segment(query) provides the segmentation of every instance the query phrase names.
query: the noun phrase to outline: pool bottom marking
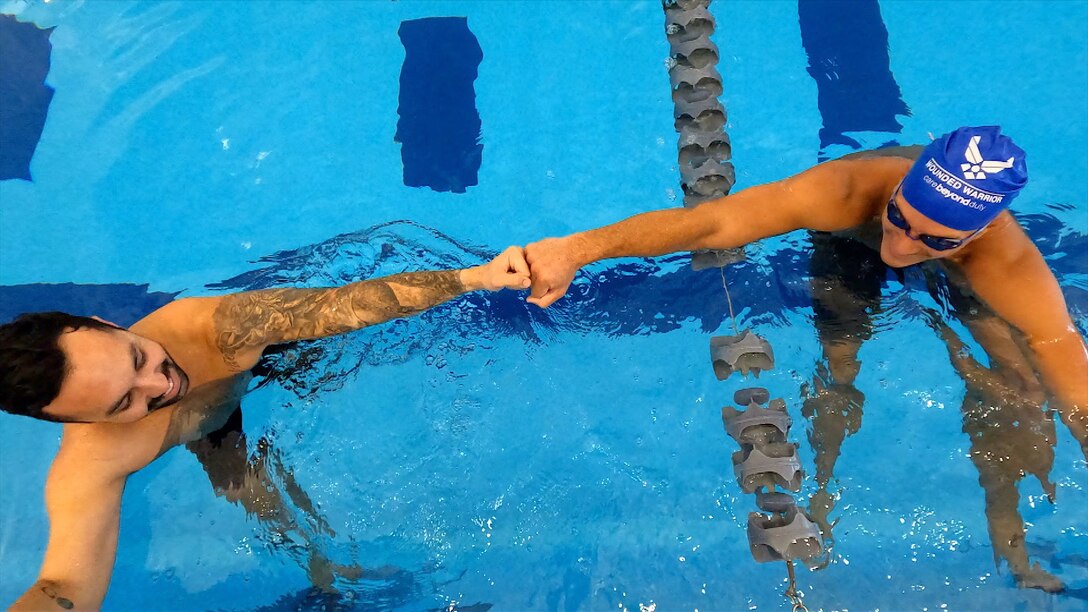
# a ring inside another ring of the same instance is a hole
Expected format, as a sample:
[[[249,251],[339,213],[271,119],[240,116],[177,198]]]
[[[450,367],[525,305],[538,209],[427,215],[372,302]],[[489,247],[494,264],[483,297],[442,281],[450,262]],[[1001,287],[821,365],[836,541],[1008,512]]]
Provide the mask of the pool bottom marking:
[[[0,15],[0,180],[20,179],[32,182],[30,163],[42,134],[54,89],[44,82],[49,71],[52,46],[49,39],[54,28],[40,28],[34,24],[19,22],[13,15]]]
[[[123,327],[127,327],[173,300],[180,292],[150,292],[148,284],[83,284],[69,283],[51,284],[37,283],[18,285],[0,285],[0,323],[5,323],[24,313],[56,310],[83,316],[99,316]]]
[[[866,135],[884,140],[882,146],[896,145],[895,136],[903,131],[896,116],[910,116],[911,112],[891,71],[888,32],[882,18],[877,0],[798,0],[798,14],[802,40],[809,64],[807,70],[817,86],[817,101],[823,124],[819,132],[820,143],[819,162],[833,158],[832,148],[837,146],[855,150],[876,147],[876,143],[864,144],[848,134]]]
[[[465,193],[467,188],[478,184],[478,173],[482,163],[481,120],[475,101],[474,84],[483,55],[479,42],[469,29],[466,17],[433,17],[402,22],[398,32],[405,50],[405,58],[401,69],[397,127],[394,140],[402,145],[403,183],[411,187],[426,187],[439,192]]]

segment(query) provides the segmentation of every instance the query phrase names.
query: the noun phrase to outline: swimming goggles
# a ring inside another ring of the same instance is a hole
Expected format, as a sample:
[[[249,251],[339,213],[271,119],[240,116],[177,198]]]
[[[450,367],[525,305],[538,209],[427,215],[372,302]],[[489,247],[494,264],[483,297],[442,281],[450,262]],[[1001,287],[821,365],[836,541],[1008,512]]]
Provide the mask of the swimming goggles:
[[[935,251],[945,251],[958,248],[977,233],[981,228],[976,230],[966,237],[958,239],[921,234],[911,235],[911,227],[902,214],[900,209],[896,203],[896,198],[901,188],[901,182],[888,201],[887,210],[888,220],[896,227],[904,231],[908,238],[921,241],[927,247]]]

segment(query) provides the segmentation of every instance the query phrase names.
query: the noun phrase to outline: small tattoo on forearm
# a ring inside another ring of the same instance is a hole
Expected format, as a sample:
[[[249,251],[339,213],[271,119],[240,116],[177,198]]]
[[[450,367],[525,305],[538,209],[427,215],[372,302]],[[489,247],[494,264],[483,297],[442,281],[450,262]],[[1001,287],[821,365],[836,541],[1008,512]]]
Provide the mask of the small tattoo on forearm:
[[[41,587],[41,591],[48,597],[54,600],[57,605],[62,608],[68,610],[74,608],[74,603],[70,600],[64,597],[58,595],[55,589],[49,586]]]

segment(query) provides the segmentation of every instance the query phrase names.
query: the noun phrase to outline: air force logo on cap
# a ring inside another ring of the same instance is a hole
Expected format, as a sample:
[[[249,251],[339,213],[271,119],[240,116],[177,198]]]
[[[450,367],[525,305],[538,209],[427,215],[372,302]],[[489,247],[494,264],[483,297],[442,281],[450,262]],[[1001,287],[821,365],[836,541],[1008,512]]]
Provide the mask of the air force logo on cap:
[[[981,136],[972,136],[964,155],[968,163],[961,163],[961,169],[964,173],[965,178],[970,179],[986,179],[986,173],[995,173],[1007,169],[1012,168],[1015,157],[1009,157],[1007,161],[993,160],[984,160],[982,154],[979,149],[979,143],[981,140]]]

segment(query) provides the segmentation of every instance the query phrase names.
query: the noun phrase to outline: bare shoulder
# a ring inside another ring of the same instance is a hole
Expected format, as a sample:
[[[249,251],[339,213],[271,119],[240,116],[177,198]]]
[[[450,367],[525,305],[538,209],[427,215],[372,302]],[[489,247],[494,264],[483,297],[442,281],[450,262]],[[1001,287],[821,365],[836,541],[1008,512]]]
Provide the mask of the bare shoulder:
[[[847,177],[852,188],[859,194],[874,195],[879,194],[883,200],[899,183],[914,164],[914,159],[905,156],[888,154],[876,155],[874,151],[847,157],[821,164],[837,169],[835,171]]]
[[[1035,266],[1029,266],[1034,262],[1043,263],[1041,254],[1016,220],[1008,211],[1003,211],[976,239],[972,241],[952,260],[970,274],[977,275],[986,275],[991,274],[1009,276],[1010,274],[1036,272]]]
[[[185,298],[174,301],[156,310],[132,326],[131,331],[160,343],[188,374],[192,385],[198,385],[230,374],[223,362],[222,351],[216,346],[215,312],[227,296]]]
[[[840,231],[856,227],[871,220],[880,213],[885,202],[913,163],[909,158],[895,156],[877,156],[873,157],[850,157],[822,163],[802,173],[779,182],[780,186],[789,193],[804,193],[809,195],[798,201],[801,226],[820,231]]]
[[[1018,293],[1031,286],[1056,285],[1056,280],[1037,248],[1020,225],[1008,211],[1003,211],[979,237],[969,243],[952,261],[961,268],[973,289],[983,288],[989,294],[988,301],[1006,301],[1007,297]]]
[[[920,157],[921,153],[924,149],[924,145],[910,145],[906,146],[895,146],[863,151],[853,152],[838,159],[845,160],[854,160],[880,158],[900,158],[910,160],[912,163]]]
[[[962,253],[953,260],[963,271],[971,288],[1000,315],[1032,339],[1045,339],[1064,333],[1071,325],[1067,308],[1056,278],[1035,245],[1008,211],[1004,211],[984,233],[965,247]]]
[[[161,334],[189,336],[209,334],[213,313],[223,298],[219,296],[214,297],[192,297],[175,300],[157,309],[131,326],[132,331],[151,337]]]
[[[154,412],[136,421],[125,423],[98,422],[94,423],[64,423],[61,443],[51,469],[50,477],[64,479],[74,474],[78,477],[85,477],[92,472],[98,480],[107,480],[118,477],[125,477],[147,465],[158,456],[163,436],[177,406],[170,406]],[[192,395],[200,395],[195,391]]]
[[[48,480],[50,484],[63,484],[72,479],[88,479],[101,482],[124,478],[141,467],[136,457],[140,445],[137,440],[126,434],[133,429],[130,424],[86,423],[72,423],[64,425],[61,444],[50,470]]]

